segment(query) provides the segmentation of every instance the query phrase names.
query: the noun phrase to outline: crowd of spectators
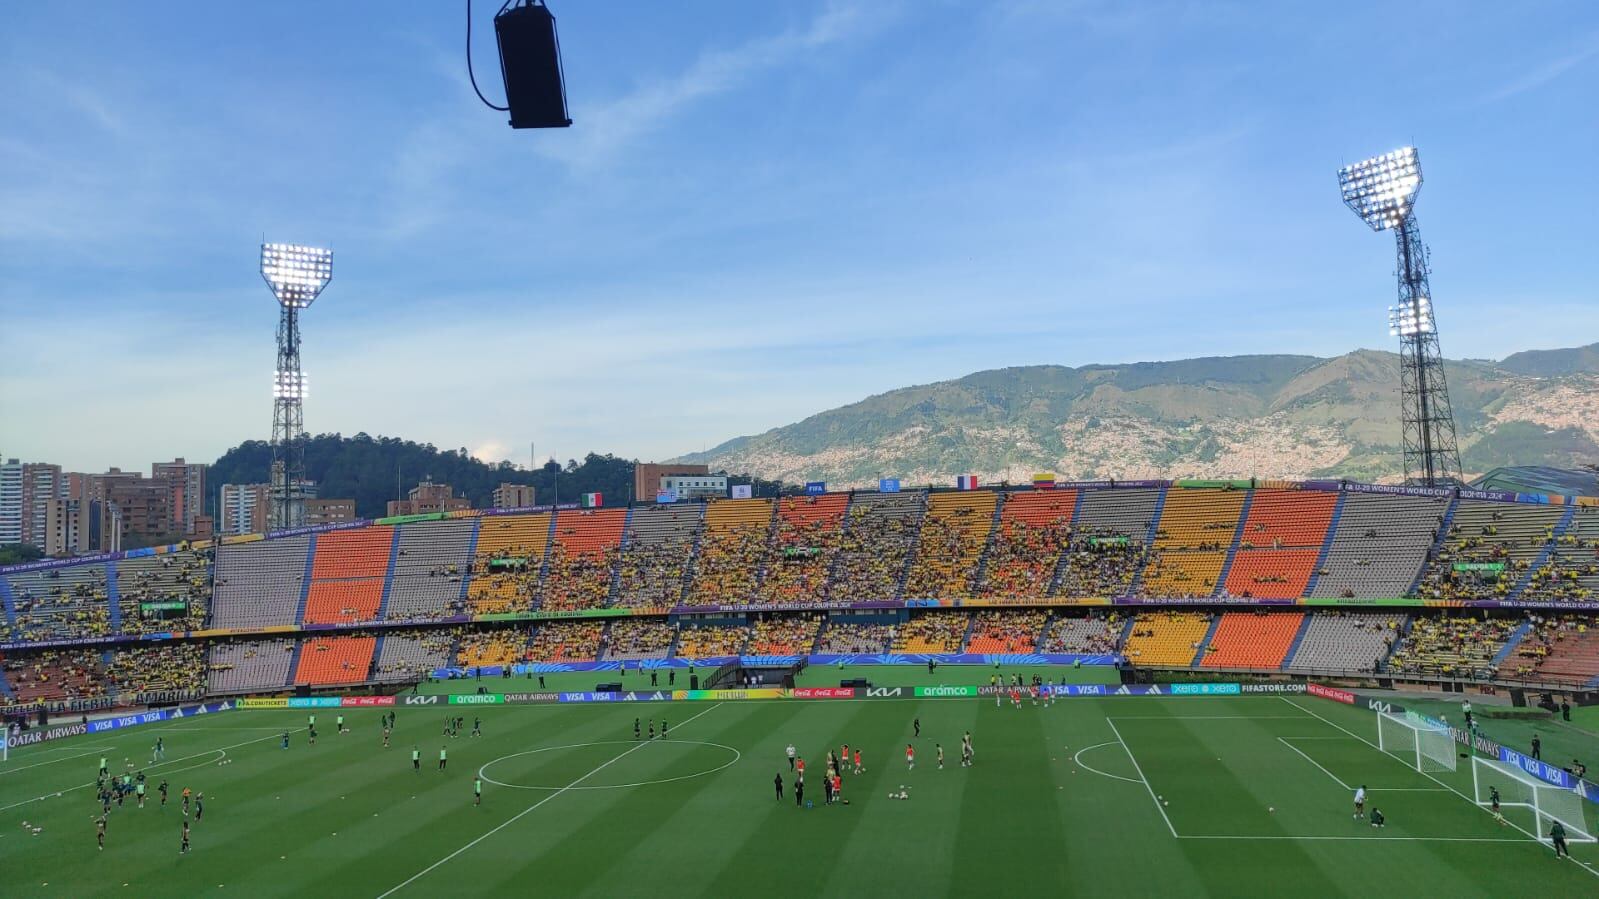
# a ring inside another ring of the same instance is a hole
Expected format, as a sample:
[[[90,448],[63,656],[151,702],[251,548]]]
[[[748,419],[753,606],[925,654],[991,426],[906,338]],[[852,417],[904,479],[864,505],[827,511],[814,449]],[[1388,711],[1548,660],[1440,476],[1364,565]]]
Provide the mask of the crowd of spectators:
[[[198,696],[204,689],[207,666],[205,647],[198,643],[165,643],[157,646],[122,646],[113,651],[106,676],[110,691],[117,694],[135,696],[140,701],[154,698],[154,694],[174,694],[186,698]]]
[[[528,646],[528,635],[525,626],[502,626],[480,629],[463,629],[460,633],[456,657],[461,667],[474,667],[512,664],[526,657]]]
[[[539,607],[544,610],[565,611],[603,607],[609,595],[614,567],[622,552],[617,546],[601,550],[573,550],[558,542],[550,547]]]
[[[1047,611],[1034,609],[1012,609],[1008,610],[982,610],[974,614],[966,651],[973,653],[1001,653],[1022,654],[1035,652],[1048,617]]]
[[[905,597],[947,599],[969,597],[976,570],[976,564],[991,526],[992,514],[984,515],[974,508],[964,506],[950,509],[944,514],[927,514],[922,523],[916,556],[906,580]]]
[[[968,616],[962,612],[934,611],[914,615],[905,623],[896,629],[892,639],[893,651],[899,653],[960,653],[968,623]]]
[[[742,626],[720,626],[684,626],[680,628],[676,656],[690,659],[724,657],[740,655],[750,635],[750,628]]]
[[[680,604],[689,567],[689,557],[692,544],[672,539],[652,542],[632,542],[619,560],[619,589],[614,604],[619,607],[640,608],[667,608]]]
[[[998,599],[1032,600],[1042,598],[1048,594],[1062,549],[1069,543],[1071,532],[1066,518],[1052,523],[1039,525],[1011,519],[1002,520],[989,545],[980,595]]]
[[[645,618],[614,619],[605,637],[605,658],[613,659],[663,658],[667,656],[676,633],[676,628],[665,620]]]
[[[543,563],[543,554],[531,546],[519,545],[500,549],[491,556],[480,553],[471,563],[471,579],[468,589],[469,600],[473,613],[492,614],[530,610],[537,590],[540,569]]]
[[[14,579],[12,585],[16,622],[14,626],[0,617],[0,636],[8,642],[103,636],[111,633],[108,595],[104,566],[95,565],[63,569],[50,569],[34,573],[25,581]]]
[[[891,625],[878,623],[863,623],[834,619],[828,622],[821,634],[817,652],[824,654],[874,654],[884,652],[893,638],[894,629]]]
[[[28,705],[36,703],[54,703],[96,699],[104,696],[106,683],[97,651],[66,649],[50,649],[19,656],[7,655],[3,661],[4,675],[12,690],[12,697],[0,696],[0,700],[9,705]]]
[[[581,621],[556,621],[541,624],[534,633],[525,657],[531,661],[540,662],[567,661],[592,661],[597,658],[604,630],[603,622]]]
[[[1435,617],[1416,617],[1409,632],[1388,660],[1387,671],[1397,673],[1483,679],[1494,676],[1498,671],[1491,661],[1515,630],[1517,623],[1514,619],[1460,615],[1444,615]]]
[[[845,541],[840,517],[827,517],[814,520],[797,520],[779,516],[769,556],[765,562],[764,580],[760,592],[759,602],[768,603],[799,604],[819,603],[825,600],[829,571]]]
[[[895,597],[916,539],[916,518],[906,514],[894,514],[865,507],[851,507],[840,543],[837,565],[829,593],[830,600],[849,602],[887,600]]]
[[[810,653],[822,624],[822,617],[813,614],[777,615],[766,616],[755,622],[745,654],[754,655],[800,655]]]
[[[742,526],[708,531],[703,535],[695,570],[691,604],[748,604],[756,601],[759,568],[767,547],[768,528]]]
[[[1149,559],[1149,553],[1142,541],[1110,532],[1087,529],[1072,534],[1056,595],[1076,597],[1115,597],[1130,594],[1133,580]]]
[[[1531,626],[1502,668],[1501,673],[1511,677],[1530,678],[1551,654],[1558,652],[1564,642],[1586,635],[1594,619],[1570,614],[1547,614],[1529,613],[1527,617]],[[1510,667],[1510,671],[1503,671],[1503,667]]]
[[[1123,614],[1115,611],[1105,612],[1094,610],[1085,616],[1058,617],[1048,624],[1041,644],[1043,652],[1070,654],[1113,654],[1119,650],[1120,636],[1127,619]]]
[[[417,652],[393,653],[397,636],[390,636],[385,646],[386,659],[381,654],[374,664],[374,674],[378,680],[410,682],[423,680],[430,675],[436,664],[448,665],[452,660],[452,651],[464,629],[459,627],[411,631],[403,636],[417,640]]]

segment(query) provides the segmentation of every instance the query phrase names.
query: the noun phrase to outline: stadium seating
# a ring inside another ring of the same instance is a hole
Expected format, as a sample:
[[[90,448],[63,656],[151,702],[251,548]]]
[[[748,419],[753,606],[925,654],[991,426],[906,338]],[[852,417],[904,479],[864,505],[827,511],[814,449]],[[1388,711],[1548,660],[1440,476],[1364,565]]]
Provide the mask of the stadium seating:
[[[1303,612],[1271,612],[1259,610],[1247,612],[1228,612],[1222,615],[1200,662],[1201,667],[1271,669],[1280,667],[1288,653],[1304,619]]]
[[[291,663],[293,659],[294,641],[287,638],[218,641],[210,644],[208,664],[208,690],[214,694],[228,694],[276,690],[285,687],[289,681]]]
[[[197,630],[203,628],[209,607],[211,588],[211,550],[187,550],[120,560],[113,564],[121,613],[121,632],[127,634]],[[182,602],[185,609],[178,611],[153,609],[147,614],[143,607],[145,603],[169,603]]]
[[[313,548],[312,581],[305,610],[304,623],[344,623],[370,621],[378,619],[385,579],[393,546],[394,530],[388,526],[373,526],[364,528],[327,532],[317,536]]]
[[[509,665],[529,657],[529,635],[526,626],[511,625],[481,628],[470,628],[462,631],[457,644],[457,664],[463,668]]]
[[[249,629],[293,625],[303,591],[308,586],[304,582],[310,540],[305,535],[275,539],[223,545],[217,551],[213,592],[212,627]]]
[[[107,569],[105,564],[87,564],[13,574],[8,578],[17,616],[16,626],[5,626],[7,640],[45,640],[107,635],[111,632]]]
[[[779,656],[808,654],[812,651],[822,624],[822,617],[813,614],[783,615],[770,614],[755,622],[744,655],[770,655]]]
[[[625,548],[622,553],[615,606],[648,609],[665,609],[679,604],[683,597],[694,544],[701,530],[703,511],[699,505],[667,505],[634,509]]]
[[[463,613],[462,586],[471,562],[469,555],[472,535],[478,521],[468,518],[408,523],[398,526],[400,533],[384,617],[393,620],[443,617]]]
[[[1533,572],[1527,586],[1518,598],[1524,600],[1575,602],[1592,602],[1599,598],[1599,507],[1581,507],[1574,510],[1574,516],[1564,533],[1555,538],[1547,563]]]
[[[1591,616],[1531,613],[1529,617],[1529,629],[1502,667],[1500,675],[1519,679],[1560,682],[1580,686],[1587,685],[1599,676],[1599,627]]]
[[[1426,599],[1499,598],[1508,596],[1531,566],[1553,542],[1555,529],[1566,512],[1562,507],[1496,502],[1466,499],[1460,501],[1442,545],[1429,561],[1424,574],[1416,589],[1416,595]],[[1497,566],[1492,570],[1483,570],[1485,566]]]
[[[1386,670],[1394,673],[1484,679],[1493,676],[1497,670],[1492,661],[1515,631],[1516,622],[1510,619],[1447,615],[1435,617],[1418,617],[1413,620],[1410,631],[1387,661]]]
[[[1191,489],[1173,487],[1168,491],[1149,561],[1143,575],[1142,592],[1151,597],[1203,597],[1213,595],[1241,514],[1247,491],[1203,488]]]
[[[606,633],[603,658],[609,660],[665,659],[668,655],[676,635],[676,627],[661,618],[614,619]]]
[[[917,548],[906,583],[905,596],[916,598],[962,599],[973,595],[978,563],[993,527],[997,495],[990,491],[933,492],[928,497]]]
[[[1393,496],[1361,493],[1346,493],[1334,535],[1310,592],[1313,597],[1388,598],[1406,596],[1448,511],[1448,500],[1441,498]]]
[[[1026,654],[1035,652],[1048,617],[1047,611],[1033,609],[979,610],[972,615],[971,629],[965,652],[979,654]]]
[[[612,576],[621,553],[621,541],[628,512],[624,509],[582,509],[557,512],[554,530],[554,541],[549,552],[538,607],[545,610],[566,611],[604,607],[612,587]]]
[[[1203,612],[1175,611],[1142,612],[1135,617],[1123,650],[1124,654],[1132,664],[1146,666],[1164,666],[1187,667],[1193,662],[1211,623],[1211,615]]]
[[[1404,617],[1397,613],[1367,613],[1326,610],[1314,612],[1298,647],[1283,666],[1285,670],[1376,671],[1399,637]]]
[[[1056,618],[1048,623],[1042,642],[1042,651],[1048,653],[1073,654],[1112,654],[1117,652],[1121,634],[1127,619],[1121,613],[1111,612],[1102,614],[1096,611],[1090,614]]]
[[[1096,533],[1124,535],[1142,542],[1147,541],[1161,492],[1158,488],[1115,488],[1084,491],[1078,510],[1078,526]]]
[[[110,692],[125,696],[134,695],[138,702],[174,701],[198,698],[206,686],[206,648],[198,643],[163,643],[151,646],[131,645],[121,646],[112,651],[105,675]]]
[[[7,655],[3,661],[4,675],[13,695],[4,698],[7,705],[66,702],[95,698],[105,694],[105,680],[98,652],[85,650],[51,649],[18,657]]]
[[[905,623],[896,628],[892,640],[892,651],[896,653],[959,653],[968,627],[969,619],[964,613],[946,611],[914,613]]]
[[[433,628],[424,630],[389,632],[383,637],[373,672],[373,679],[378,682],[411,683],[426,679],[433,670],[448,666],[451,662],[459,628]]]
[[[839,555],[829,587],[828,598],[833,601],[855,602],[896,599],[917,537],[917,530],[926,504],[926,493],[917,492],[855,494],[847,513]]]
[[[1142,538],[1083,527],[1074,531],[1061,566],[1056,595],[1075,597],[1112,597],[1130,595],[1133,578],[1144,568],[1150,554]]]
[[[1070,537],[1072,513],[1077,501],[1076,490],[1051,490],[1007,493],[1000,508],[1000,520],[989,541],[977,594],[985,598],[1015,600],[1036,600],[1048,594],[1059,558]]]
[[[480,520],[468,587],[468,604],[472,612],[482,614],[530,610],[546,554],[552,517],[549,512],[528,515],[483,516]]]
[[[868,623],[847,620],[850,616],[830,615],[818,639],[817,652],[824,654],[875,654],[887,651],[894,630],[893,626],[885,623]]]
[[[704,528],[690,592],[690,604],[705,605],[748,603],[755,599],[760,560],[764,557],[771,533],[774,507],[769,499],[710,500],[706,508]]]
[[[364,635],[347,635],[334,637],[313,637],[303,640],[298,663],[293,678],[293,683],[299,685],[322,686],[363,683],[369,681],[376,643],[376,637]]]
[[[1249,508],[1224,588],[1227,595],[1266,598],[1296,598],[1302,596],[1312,576],[1337,504],[1338,494],[1325,492],[1272,489],[1257,489],[1252,492]]]
[[[677,658],[696,659],[705,659],[741,655],[752,631],[749,627],[720,625],[693,626],[685,625],[680,627],[676,652]]]
[[[763,563],[763,580],[759,593],[760,603],[817,604],[825,599],[828,575],[844,539],[842,526],[849,498],[846,494],[829,494],[820,496],[785,497],[779,500],[773,540]]]
[[[529,661],[544,662],[595,661],[599,653],[604,627],[601,622],[579,621],[556,621],[541,624],[534,632],[526,657]]]

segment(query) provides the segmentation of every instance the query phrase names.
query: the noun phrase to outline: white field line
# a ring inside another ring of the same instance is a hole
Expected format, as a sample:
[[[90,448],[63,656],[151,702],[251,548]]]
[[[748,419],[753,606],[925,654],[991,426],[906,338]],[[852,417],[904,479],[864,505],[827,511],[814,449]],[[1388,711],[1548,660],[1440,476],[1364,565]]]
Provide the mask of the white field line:
[[[1306,753],[1295,746],[1289,741],[1301,739],[1297,737],[1284,737],[1279,736],[1278,740],[1284,745],[1298,754],[1331,778],[1347,791],[1353,792],[1353,787],[1340,779]],[[1409,792],[1445,792],[1443,788],[1435,787],[1394,788],[1378,787],[1368,788],[1372,793]],[[1345,737],[1324,737],[1311,739],[1334,739],[1345,740]]]
[[[1396,758],[1380,749],[1376,744],[1315,712],[1299,705],[1286,697],[1279,697],[1285,702],[1364,743],[1377,751],[1385,757],[1392,758],[1398,763],[1403,764]],[[1486,814],[1492,814],[1489,810],[1477,804],[1473,798],[1461,792],[1445,782],[1425,772],[1417,772],[1466,800],[1470,805]],[[1507,824],[1529,837],[1534,844],[1541,846],[1541,840],[1538,835],[1526,830],[1516,823],[1506,820]],[[1599,871],[1585,864],[1577,862],[1582,869],[1599,879]]]
[[[388,890],[378,895],[378,899],[385,899],[462,854],[488,838],[524,817],[608,767],[651,743],[641,742],[589,771],[564,787],[551,793],[517,814],[479,836]],[[723,704],[719,702],[682,722],[681,727],[719,707]]]
[[[0,770],[0,775],[8,774],[29,769],[94,755],[114,749],[112,746],[104,746],[85,750],[76,754],[14,767],[8,766]]]
[[[1114,716],[1114,720],[1303,720],[1307,716],[1299,715],[1232,715],[1228,716]],[[1107,716],[1107,720],[1111,720],[1111,716]]]
[[[264,737],[245,741],[216,749],[209,750],[145,766],[145,770],[155,770],[175,763],[218,754],[226,755],[226,750],[253,744],[276,738],[272,734]],[[0,812],[46,799],[55,797],[59,794],[95,786],[94,782],[82,784],[4,806],[0,806]],[[175,773],[182,770],[190,770],[198,765],[174,770],[165,773]]]
[[[1150,796],[1157,810],[1165,821],[1173,837],[1178,838],[1178,834],[1164,809],[1159,798],[1154,792],[1146,777],[1143,773],[1140,765],[1116,727],[1113,720],[1106,718],[1107,722],[1117,737],[1117,742],[1121,743]]]
[[[1109,746],[1118,745],[1116,741],[1108,741],[1086,747],[1077,751],[1073,756],[1073,762],[1079,766],[1093,773],[1109,778],[1116,779],[1139,785],[1141,781],[1099,770],[1080,761],[1080,757],[1083,753],[1093,749]]]
[[[1325,836],[1263,835],[1259,836],[1237,835],[1181,835],[1178,839],[1211,840],[1239,840],[1326,841],[1375,842],[1386,841],[1439,842],[1502,843],[1526,844],[1530,841],[1523,838],[1453,837],[1408,836]]]

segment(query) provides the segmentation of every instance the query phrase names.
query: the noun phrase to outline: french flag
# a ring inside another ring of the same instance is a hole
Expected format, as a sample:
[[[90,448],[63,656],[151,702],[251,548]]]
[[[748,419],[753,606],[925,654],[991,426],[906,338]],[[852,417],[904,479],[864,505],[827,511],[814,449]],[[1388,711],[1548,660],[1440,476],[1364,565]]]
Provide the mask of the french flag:
[[[974,490],[978,488],[979,484],[977,476],[973,475],[959,475],[956,480],[956,485],[959,490]]]

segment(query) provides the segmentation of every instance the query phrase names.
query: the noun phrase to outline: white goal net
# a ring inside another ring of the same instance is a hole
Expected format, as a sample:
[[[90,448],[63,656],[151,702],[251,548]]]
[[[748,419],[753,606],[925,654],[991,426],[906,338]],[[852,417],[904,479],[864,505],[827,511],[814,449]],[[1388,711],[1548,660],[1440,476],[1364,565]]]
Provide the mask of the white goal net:
[[[1549,831],[1553,821],[1559,821],[1564,827],[1569,842],[1599,842],[1587,826],[1582,797],[1573,790],[1541,781],[1512,764],[1493,759],[1473,757],[1474,800],[1480,807],[1491,808],[1494,789],[1499,793],[1501,813],[1524,819],[1527,812],[1531,814],[1531,830],[1540,841],[1549,842]]]
[[[1447,728],[1430,725],[1388,712],[1381,712],[1378,717],[1378,747],[1384,752],[1394,756],[1419,772],[1455,771],[1457,766],[1455,743]]]

